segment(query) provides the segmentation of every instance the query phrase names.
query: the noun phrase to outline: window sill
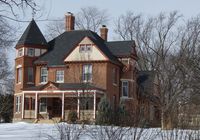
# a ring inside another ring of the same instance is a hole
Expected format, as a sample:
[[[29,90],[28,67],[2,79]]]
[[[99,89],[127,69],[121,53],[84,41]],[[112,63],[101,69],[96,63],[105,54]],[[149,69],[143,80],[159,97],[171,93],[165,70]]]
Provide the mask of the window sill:
[[[56,81],[56,83],[64,83],[64,81]]]
[[[46,82],[41,82],[38,84],[42,85],[48,83]]]
[[[22,112],[15,112],[15,114],[20,114]]]
[[[133,99],[133,97],[122,96],[121,98],[120,96],[120,99],[125,100]]]
[[[27,84],[35,84],[32,82],[27,82]]]
[[[115,83],[113,83],[113,86],[119,86]]]
[[[46,112],[38,112],[41,114],[49,114]]]
[[[21,83],[22,82],[18,82],[17,84],[16,82],[16,85],[20,85]]]

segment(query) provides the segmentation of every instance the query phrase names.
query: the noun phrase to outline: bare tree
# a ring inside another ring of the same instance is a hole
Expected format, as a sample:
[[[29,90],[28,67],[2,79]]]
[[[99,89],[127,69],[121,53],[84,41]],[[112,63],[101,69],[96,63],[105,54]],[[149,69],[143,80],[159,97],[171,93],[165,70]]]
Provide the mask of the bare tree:
[[[162,111],[162,124],[163,128],[172,127],[172,120],[171,115],[175,114],[174,110],[171,108],[176,107],[176,103],[178,100],[184,93],[188,88],[188,81],[184,71],[180,68],[181,61],[182,63],[182,58],[177,55],[181,45],[180,41],[183,34],[182,30],[180,30],[180,23],[179,21],[181,17],[176,11],[172,12],[168,15],[162,13],[155,17],[150,18],[146,20],[139,15],[135,15],[129,11],[126,15],[119,16],[115,31],[119,35],[120,35],[122,39],[134,39],[138,47],[138,54],[140,59],[138,62],[138,69],[145,70],[152,70],[156,71],[159,82],[159,89]]]
[[[104,9],[102,10],[95,7],[82,7],[79,12],[75,14],[76,19],[75,20],[75,28],[78,29],[90,30],[95,32],[99,32],[98,31],[101,25],[108,24],[108,14],[106,10]],[[46,30],[47,34],[45,35],[48,41],[59,35],[65,31],[64,20],[65,19],[55,19],[55,21],[51,21],[47,24],[47,28]]]

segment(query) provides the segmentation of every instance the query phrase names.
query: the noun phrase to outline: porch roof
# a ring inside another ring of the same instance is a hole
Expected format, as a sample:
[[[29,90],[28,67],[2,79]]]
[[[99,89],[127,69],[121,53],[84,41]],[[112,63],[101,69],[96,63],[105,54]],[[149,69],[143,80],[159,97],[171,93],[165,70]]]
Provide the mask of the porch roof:
[[[54,88],[51,90],[97,90],[104,91],[106,90],[98,87],[96,87],[96,86],[89,83],[57,83],[49,81],[48,83],[42,85],[34,86],[23,89],[23,91],[41,91],[47,89],[48,87],[52,87],[53,84]]]

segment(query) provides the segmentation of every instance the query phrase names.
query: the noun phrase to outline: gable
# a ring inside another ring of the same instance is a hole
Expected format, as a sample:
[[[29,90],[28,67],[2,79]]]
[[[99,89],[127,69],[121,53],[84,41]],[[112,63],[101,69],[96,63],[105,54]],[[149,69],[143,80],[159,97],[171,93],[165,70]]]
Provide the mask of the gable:
[[[58,88],[51,82],[50,82],[45,85],[44,86],[42,90],[47,91],[58,90]]]
[[[99,60],[101,61],[108,60],[108,59],[99,48],[95,45],[93,41],[92,41],[87,37],[85,37],[75,48],[65,59],[64,61],[66,62],[81,61],[99,61]],[[90,48],[90,50],[87,50],[87,48]]]

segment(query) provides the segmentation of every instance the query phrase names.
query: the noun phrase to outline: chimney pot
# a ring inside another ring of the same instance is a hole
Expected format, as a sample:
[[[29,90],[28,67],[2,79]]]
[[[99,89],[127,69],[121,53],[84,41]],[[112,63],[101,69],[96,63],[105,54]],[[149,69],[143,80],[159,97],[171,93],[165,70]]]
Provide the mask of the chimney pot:
[[[67,13],[65,16],[65,25],[66,31],[70,31],[74,30],[75,18],[76,17],[72,14],[74,13],[68,12]]]
[[[102,25],[102,27],[100,29],[100,35],[103,40],[107,41],[108,29],[106,26],[107,25]]]

